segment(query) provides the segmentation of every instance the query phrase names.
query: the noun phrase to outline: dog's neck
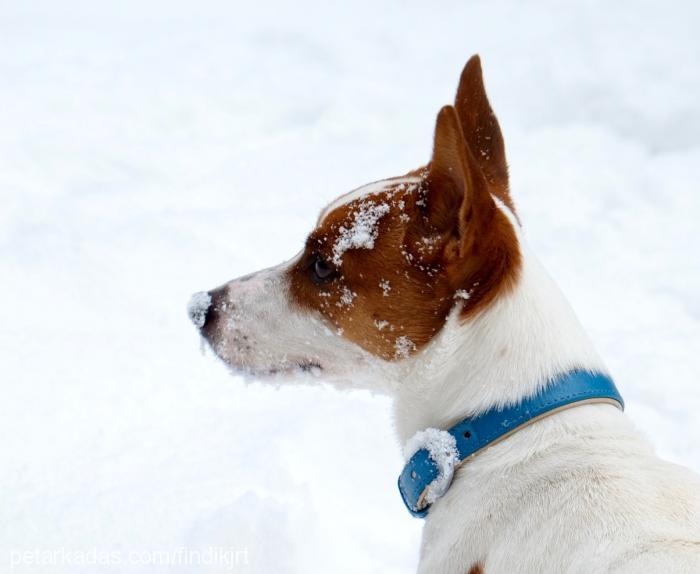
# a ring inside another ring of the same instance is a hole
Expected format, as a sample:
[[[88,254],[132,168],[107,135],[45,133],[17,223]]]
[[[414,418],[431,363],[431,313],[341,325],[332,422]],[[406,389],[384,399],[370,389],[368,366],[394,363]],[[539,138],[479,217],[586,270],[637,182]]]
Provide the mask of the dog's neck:
[[[396,427],[402,444],[417,431],[430,428],[446,429],[465,418],[504,404],[512,404],[533,393],[554,376],[575,368],[606,373],[606,368],[564,296],[520,236],[522,267],[518,283],[511,291],[468,322],[461,323],[455,309],[441,333],[411,364],[410,370],[396,390],[394,405]]]

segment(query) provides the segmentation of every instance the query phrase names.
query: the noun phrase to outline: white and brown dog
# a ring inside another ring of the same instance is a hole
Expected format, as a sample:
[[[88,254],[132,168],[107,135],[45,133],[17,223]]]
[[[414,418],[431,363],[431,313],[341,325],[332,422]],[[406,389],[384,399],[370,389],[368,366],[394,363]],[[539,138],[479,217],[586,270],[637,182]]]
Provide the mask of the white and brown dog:
[[[700,482],[691,472],[657,458],[648,444],[614,402],[593,393],[593,400],[553,401],[549,411],[531,412],[521,406],[546,395],[574,372],[607,380],[606,368],[562,294],[526,245],[510,193],[502,133],[485,94],[479,58],[469,60],[462,74],[454,105],[442,108],[437,117],[432,158],[426,167],[356,189],[324,208],[302,252],[285,264],[231,281],[212,291],[193,296],[190,316],[217,355],[230,367],[264,379],[294,373],[346,386],[368,385],[394,397],[396,427],[403,443],[411,443],[406,458],[415,459],[414,451],[426,453],[423,462],[438,465],[438,477],[422,486],[420,500],[406,501],[413,514],[426,515],[419,571],[444,574],[489,573],[700,572]],[[473,433],[451,430],[484,421],[506,428],[505,414],[515,412],[525,420],[492,437],[482,436],[479,450],[464,451],[462,443]],[[408,466],[408,479],[416,478],[416,467]]]

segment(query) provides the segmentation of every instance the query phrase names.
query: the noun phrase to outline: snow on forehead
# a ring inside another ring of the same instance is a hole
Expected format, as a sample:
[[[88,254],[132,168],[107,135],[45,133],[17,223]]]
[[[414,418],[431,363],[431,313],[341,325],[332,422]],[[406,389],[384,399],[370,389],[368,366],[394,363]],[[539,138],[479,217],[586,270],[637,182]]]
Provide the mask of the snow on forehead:
[[[378,235],[377,225],[380,219],[389,212],[390,208],[387,203],[374,204],[370,202],[361,201],[352,215],[353,218],[348,227],[341,226],[333,247],[333,263],[338,266],[342,263],[342,258],[345,252],[351,249],[373,249]]]
[[[367,196],[381,193],[394,186],[403,183],[419,183],[422,178],[414,176],[408,176],[382,180],[365,185],[341,196],[326,207],[322,212],[319,218],[320,225],[328,215],[336,209],[340,207]]]

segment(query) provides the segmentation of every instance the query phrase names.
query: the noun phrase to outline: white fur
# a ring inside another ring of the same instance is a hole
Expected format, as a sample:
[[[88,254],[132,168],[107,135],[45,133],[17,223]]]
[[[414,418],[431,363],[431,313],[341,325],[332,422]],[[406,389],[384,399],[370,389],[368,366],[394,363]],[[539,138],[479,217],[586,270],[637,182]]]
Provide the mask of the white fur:
[[[407,384],[401,385],[395,400],[396,423],[400,438],[403,442],[420,429],[432,427],[447,428],[463,419],[492,407],[516,403],[524,397],[535,393],[548,379],[575,367],[606,373],[606,368],[569,305],[551,278],[530,252],[523,239],[519,236],[523,263],[521,276],[515,289],[495,302],[487,309],[465,324],[458,319],[460,307],[456,306],[441,333],[407,365]]]
[[[419,573],[465,574],[473,563],[482,562],[485,573],[583,573],[622,572],[637,573],[700,572],[700,485],[692,472],[659,460],[624,415],[610,405],[590,405],[574,408],[542,420],[480,454],[457,471],[452,487],[431,509],[424,528]]]
[[[537,422],[483,452],[458,469],[447,493],[432,506],[425,523],[419,572],[434,574],[466,574],[473,565],[481,563],[486,574],[700,572],[700,482],[691,472],[658,459],[624,414],[610,405],[587,405],[566,410]],[[222,359],[258,375],[280,370],[287,371],[309,361],[318,365],[325,380],[355,385],[362,370],[378,383],[373,389],[390,392],[395,398],[395,423],[401,442],[424,428],[446,429],[464,418],[494,407],[515,403],[538,390],[552,377],[574,368],[605,372],[604,365],[560,291],[527,247],[514,216],[500,204],[517,231],[522,255],[522,273],[514,289],[464,324],[458,318],[460,298],[441,333],[416,355],[400,361],[382,361],[351,343],[316,314],[296,309],[290,302],[283,272],[290,263],[226,285],[226,302],[231,305],[229,322],[212,344]],[[383,188],[381,182],[363,190],[368,194]],[[248,345],[240,346],[244,334]]]

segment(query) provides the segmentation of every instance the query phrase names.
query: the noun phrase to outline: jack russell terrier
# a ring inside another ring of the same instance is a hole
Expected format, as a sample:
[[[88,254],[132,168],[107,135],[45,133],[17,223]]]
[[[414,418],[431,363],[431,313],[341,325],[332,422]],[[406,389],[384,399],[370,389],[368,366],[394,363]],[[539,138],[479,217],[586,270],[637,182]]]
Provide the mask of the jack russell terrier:
[[[315,376],[339,386],[365,386],[391,394],[394,400],[395,424],[407,459],[398,487],[410,514],[425,518],[419,572],[449,574],[700,572],[700,479],[686,469],[660,460],[622,411],[623,403],[602,361],[563,295],[526,245],[510,192],[502,132],[485,94],[479,57],[473,56],[462,73],[454,105],[443,107],[437,116],[432,157],[428,165],[402,176],[372,183],[340,197],[323,210],[301,253],[286,263],[229,282],[209,292],[194,294],[188,314],[215,353],[230,367],[254,377],[277,379],[286,375]]]

